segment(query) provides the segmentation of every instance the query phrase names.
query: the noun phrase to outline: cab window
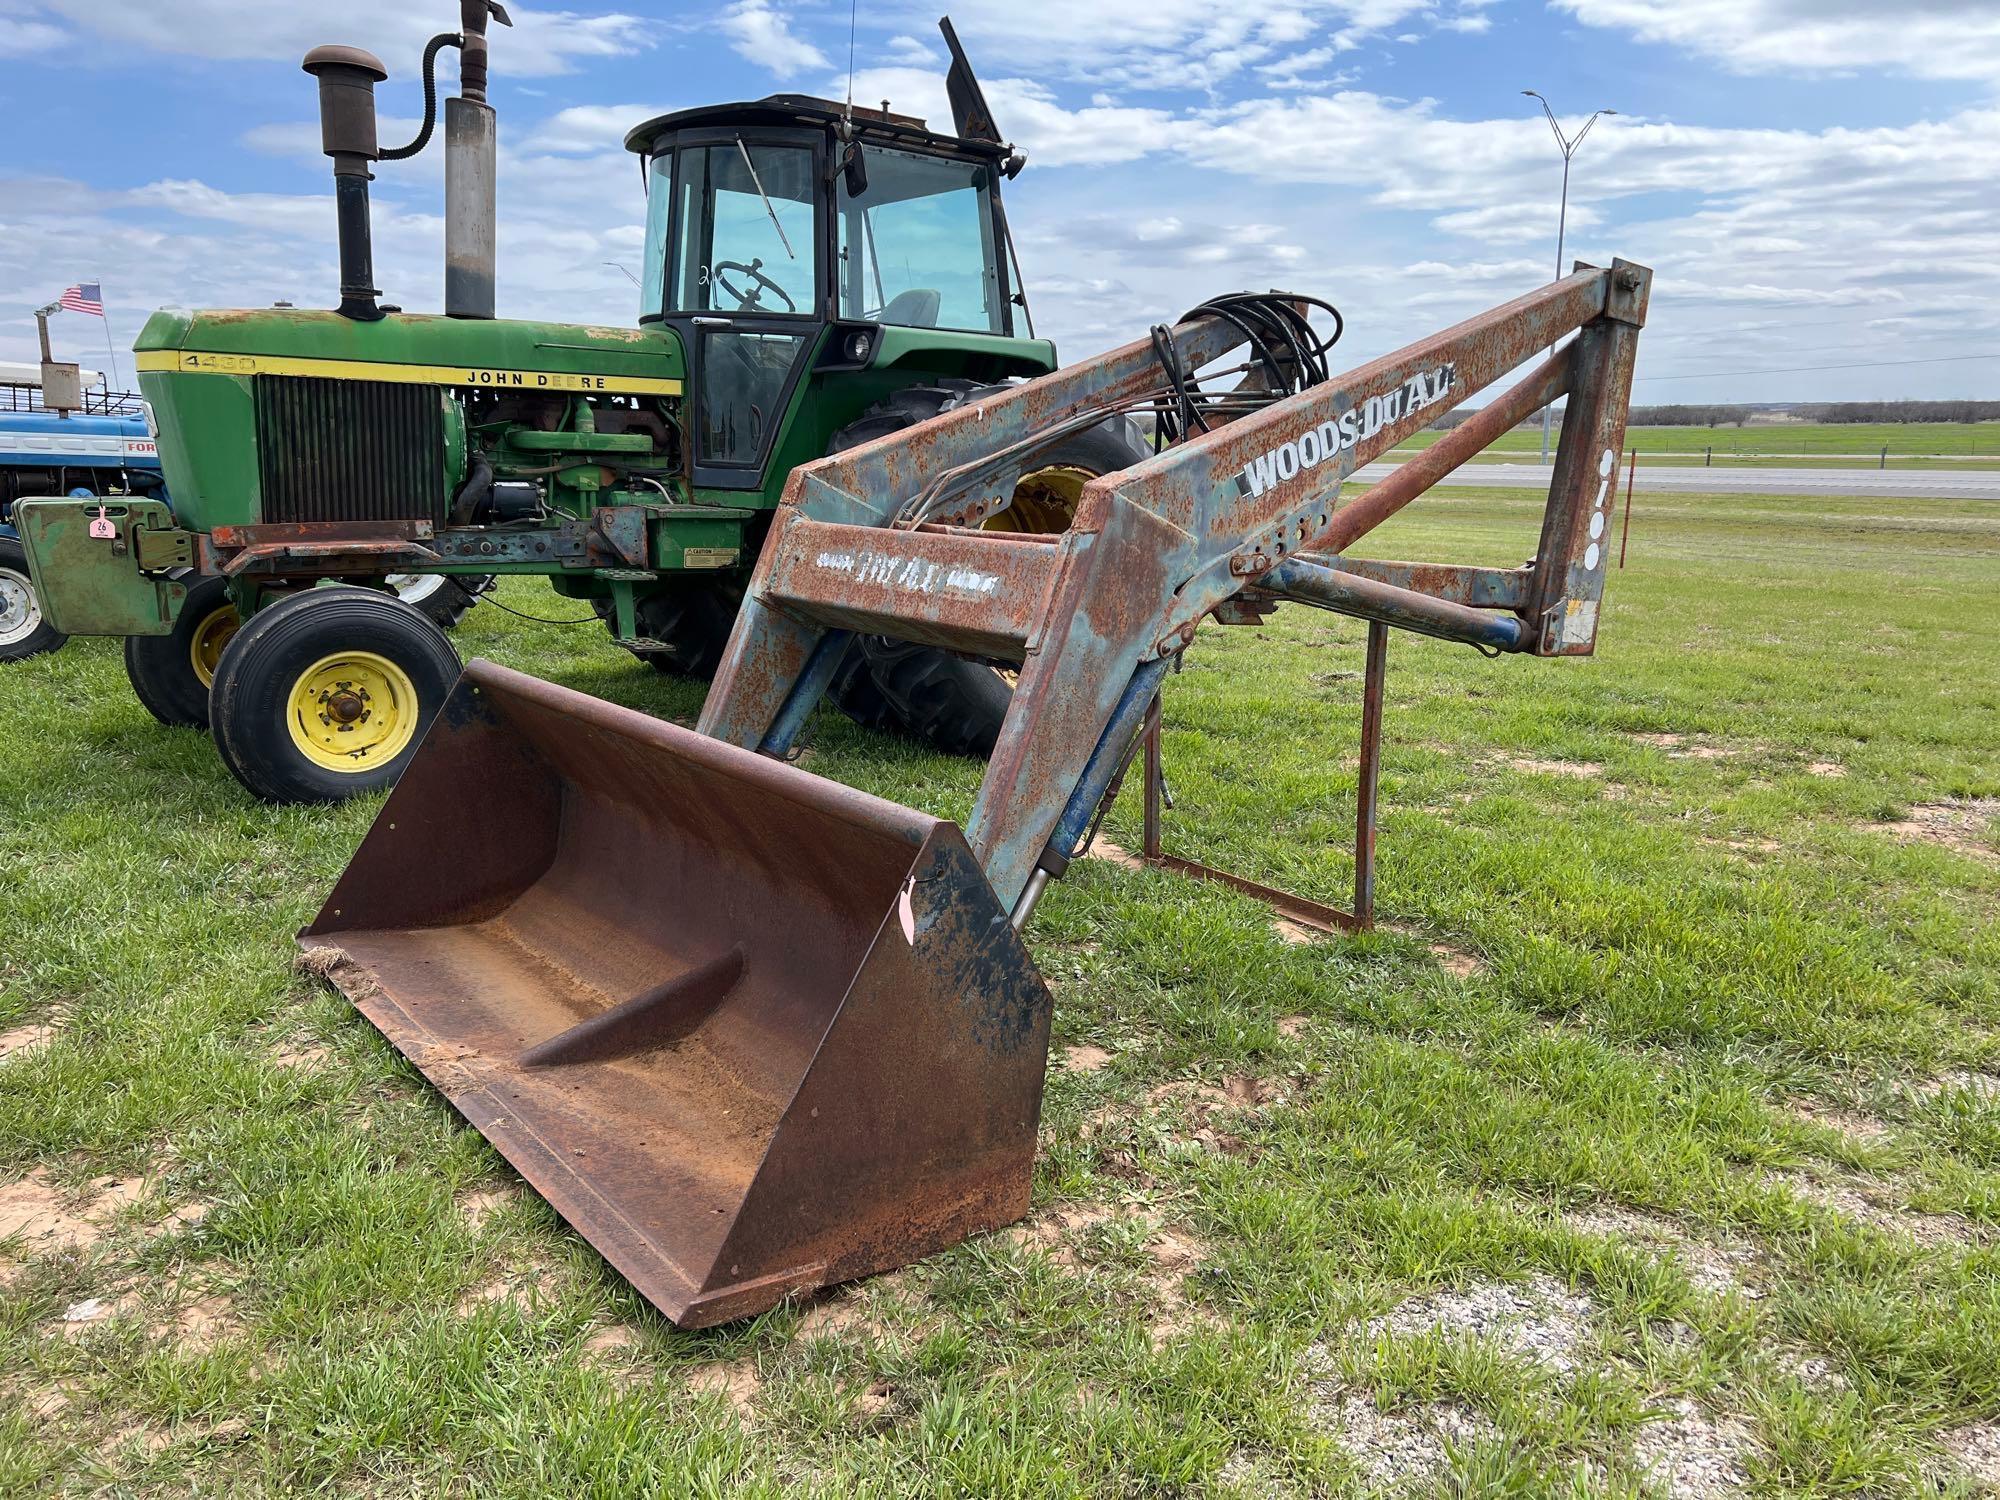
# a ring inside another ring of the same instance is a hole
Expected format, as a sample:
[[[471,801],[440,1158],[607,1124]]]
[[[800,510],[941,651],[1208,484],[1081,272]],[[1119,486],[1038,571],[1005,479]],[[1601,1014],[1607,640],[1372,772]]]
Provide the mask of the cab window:
[[[842,176],[838,204],[838,268],[841,316],[903,326],[997,333],[1009,332],[1008,311],[1002,296],[989,167],[871,146],[863,149],[867,185],[859,195],[850,194]]]
[[[676,176],[680,231],[672,266],[669,310],[727,314],[815,315],[816,270],[813,154],[808,148],[790,145],[748,144],[741,141],[682,150]]]

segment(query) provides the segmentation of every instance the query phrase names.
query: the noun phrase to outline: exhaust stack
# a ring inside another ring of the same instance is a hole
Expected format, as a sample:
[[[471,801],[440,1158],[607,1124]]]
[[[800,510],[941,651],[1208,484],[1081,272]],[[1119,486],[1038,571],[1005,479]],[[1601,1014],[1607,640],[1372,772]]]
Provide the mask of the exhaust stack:
[[[486,31],[489,18],[511,27],[511,19],[498,0],[460,0],[462,31],[434,36],[423,53],[426,114],[416,138],[404,147],[384,150],[377,137],[374,88],[389,76],[380,59],[361,49],[335,45],[314,48],[301,66],[319,82],[323,150],[334,162],[341,270],[341,315],[368,322],[383,317],[374,283],[368,186],[373,161],[414,157],[430,142],[436,122],[434,71],[437,54],[449,45],[461,49],[461,94],[445,101],[446,173],[446,249],[445,312],[452,317],[490,319],[495,316],[497,130],[494,110],[486,101],[488,70]]]
[[[497,185],[496,180],[497,134],[495,112],[486,99],[488,68],[486,28],[489,15],[504,25],[512,25],[504,9],[492,0],[461,0],[462,42],[460,94],[445,101],[446,215],[445,312],[451,317],[489,319],[495,316]]]

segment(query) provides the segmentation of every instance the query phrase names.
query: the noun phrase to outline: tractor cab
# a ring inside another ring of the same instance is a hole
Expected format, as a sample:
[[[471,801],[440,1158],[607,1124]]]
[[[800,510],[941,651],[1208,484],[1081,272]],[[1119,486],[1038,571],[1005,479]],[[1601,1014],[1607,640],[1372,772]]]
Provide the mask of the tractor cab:
[[[1013,278],[999,184],[1022,160],[996,140],[934,134],[920,119],[797,95],[774,95],[763,100],[675,112],[634,128],[625,142],[646,164],[648,201],[641,321],[672,327],[688,359],[693,483],[705,488],[759,489],[798,383],[809,372],[878,369],[892,350],[932,344],[985,352],[1028,373],[1047,368],[1053,351],[1029,343],[1025,304]]]

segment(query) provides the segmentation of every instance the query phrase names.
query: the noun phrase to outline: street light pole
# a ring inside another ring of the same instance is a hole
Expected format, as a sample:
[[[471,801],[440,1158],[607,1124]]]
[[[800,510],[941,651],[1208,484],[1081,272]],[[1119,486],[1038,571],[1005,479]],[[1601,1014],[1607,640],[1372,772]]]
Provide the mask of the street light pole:
[[[1563,156],[1563,169],[1555,279],[1560,280],[1563,274],[1567,191],[1571,159],[1599,116],[1618,114],[1615,109],[1601,109],[1593,113],[1573,137],[1566,137],[1545,97],[1535,90],[1522,90],[1523,95],[1536,98],[1541,104]],[[1550,460],[1550,407],[1545,405],[1542,412],[1542,430],[1541,457],[1545,466]]]

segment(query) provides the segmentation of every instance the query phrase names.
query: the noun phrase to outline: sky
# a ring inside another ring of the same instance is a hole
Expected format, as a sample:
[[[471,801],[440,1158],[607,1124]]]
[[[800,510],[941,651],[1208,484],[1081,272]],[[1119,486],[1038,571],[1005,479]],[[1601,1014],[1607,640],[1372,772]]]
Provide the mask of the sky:
[[[1757,402],[2000,395],[2000,0],[954,0],[952,14],[1004,134],[1028,152],[1028,169],[1005,190],[1038,329],[1072,359],[1127,341],[1212,294],[1243,288],[1309,291],[1341,307],[1354,364],[1530,289],[1554,274],[1562,156],[1532,87],[1570,133],[1605,108],[1571,165],[1564,261],[1640,260],[1658,272],[1634,401]],[[337,281],[331,177],[318,148],[315,90],[297,62],[316,43],[345,41],[381,55],[393,77],[379,92],[385,142],[414,134],[424,38],[458,24],[453,0],[0,0],[0,99],[13,145],[0,160],[0,360],[35,357],[34,309],[77,279],[102,282],[123,375],[143,317],[154,307],[333,306]],[[838,99],[852,92],[949,128],[935,0],[782,0],[553,6],[509,0],[514,29],[494,29],[494,101],[500,113],[500,315],[625,324],[635,317],[644,207],[638,165],[620,145],[627,126],[669,110],[794,90]],[[380,168],[375,193],[376,270],[387,299],[418,311],[441,301],[441,151]],[[65,312],[54,321],[58,355],[100,366],[109,357],[97,320]]]

